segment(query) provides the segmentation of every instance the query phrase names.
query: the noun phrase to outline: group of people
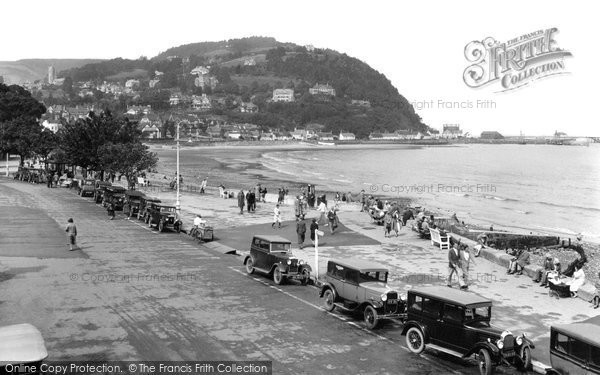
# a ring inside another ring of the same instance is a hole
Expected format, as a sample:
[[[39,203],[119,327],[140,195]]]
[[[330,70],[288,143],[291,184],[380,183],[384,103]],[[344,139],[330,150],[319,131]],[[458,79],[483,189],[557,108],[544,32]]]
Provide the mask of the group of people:
[[[450,237],[450,248],[448,252],[448,269],[447,286],[452,288],[452,278],[455,273],[457,277],[459,286],[462,291],[468,289],[469,277],[469,269],[471,263],[475,264],[473,257],[470,252],[468,246],[457,241],[452,237]]]

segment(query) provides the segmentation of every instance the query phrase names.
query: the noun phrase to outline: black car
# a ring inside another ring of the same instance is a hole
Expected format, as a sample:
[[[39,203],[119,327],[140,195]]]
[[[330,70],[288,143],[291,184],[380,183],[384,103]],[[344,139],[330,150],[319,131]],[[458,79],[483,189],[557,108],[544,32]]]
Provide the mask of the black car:
[[[283,283],[288,279],[295,279],[300,280],[303,285],[309,284],[311,267],[302,260],[294,257],[291,251],[291,242],[283,237],[272,235],[255,235],[251,244],[250,254],[244,258],[244,263],[247,273],[251,274],[258,271],[272,276],[275,283],[279,285]]]
[[[119,211],[123,210],[124,201],[125,197],[125,193],[126,189],[121,186],[109,186],[104,189],[102,204],[105,207],[112,203],[115,211]]]
[[[142,192],[135,190],[125,190],[125,195],[123,209],[124,214],[130,218],[135,215],[137,216],[139,212],[140,208],[141,200],[146,196]]]
[[[102,203],[105,191],[106,188],[112,186],[111,182],[106,181],[97,180],[95,181],[94,198],[94,202],[97,203]]]
[[[414,353],[421,353],[427,346],[446,353],[463,358],[475,356],[478,362],[481,375],[488,375],[493,372],[494,366],[503,365],[511,365],[523,370],[528,369],[531,365],[531,349],[535,347],[532,342],[523,335],[514,336],[510,331],[499,329],[490,324],[492,309],[492,301],[472,293],[440,286],[416,288],[409,291],[407,299],[407,319],[402,334],[406,336],[406,344],[409,350]]]
[[[141,220],[147,223],[148,223],[148,212],[150,207],[152,203],[161,203],[161,200],[157,198],[153,197],[149,197],[144,195],[144,196],[140,197],[140,202],[138,211],[137,216],[138,220]]]
[[[95,188],[95,183],[96,181],[92,179],[84,179],[78,186],[78,194],[83,197],[86,196],[94,196]]]
[[[552,367],[546,370],[546,374],[551,375],[579,375],[600,374],[600,316],[595,316],[584,321],[568,324],[559,324],[551,326],[550,335],[550,359]]]
[[[147,211],[146,216],[146,222],[150,228],[156,226],[159,231],[162,232],[166,229],[170,229],[175,231],[179,233],[181,230],[181,221],[177,217],[176,211],[176,207],[159,203],[151,203]]]

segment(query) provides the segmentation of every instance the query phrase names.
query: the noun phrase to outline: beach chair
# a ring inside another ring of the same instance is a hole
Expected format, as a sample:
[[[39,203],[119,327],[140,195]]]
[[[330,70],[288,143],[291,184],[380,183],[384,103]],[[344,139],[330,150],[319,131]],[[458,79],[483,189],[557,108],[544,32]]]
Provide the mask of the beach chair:
[[[450,247],[449,235],[441,235],[438,229],[435,229],[429,228],[430,232],[431,240],[431,244],[435,246],[440,246],[438,247],[442,250],[448,250]]]

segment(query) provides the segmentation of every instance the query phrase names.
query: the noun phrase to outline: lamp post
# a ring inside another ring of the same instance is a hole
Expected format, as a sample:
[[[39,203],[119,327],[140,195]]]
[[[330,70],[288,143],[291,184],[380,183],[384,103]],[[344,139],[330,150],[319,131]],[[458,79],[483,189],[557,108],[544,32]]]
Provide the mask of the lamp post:
[[[176,135],[176,164],[177,162],[176,171],[176,184],[177,188],[176,197],[176,209],[178,216],[180,212],[180,173],[179,164],[180,152],[179,131],[179,127],[180,121],[177,122]]]

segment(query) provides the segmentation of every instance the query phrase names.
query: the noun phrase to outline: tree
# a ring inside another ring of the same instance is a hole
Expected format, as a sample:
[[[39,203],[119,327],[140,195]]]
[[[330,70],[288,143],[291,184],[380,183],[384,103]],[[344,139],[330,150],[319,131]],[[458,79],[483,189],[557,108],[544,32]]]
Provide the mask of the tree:
[[[121,144],[109,143],[105,144],[99,147],[100,160],[100,164],[103,170],[115,173],[120,173],[126,175],[128,182],[131,177],[142,171],[155,167],[158,161],[157,155],[148,151],[148,147],[139,142],[134,143],[119,143]]]
[[[29,117],[19,117],[5,123],[6,129],[5,139],[7,151],[16,154],[20,156],[20,166],[24,165],[24,161],[34,155],[34,148],[41,132],[43,128],[35,118]]]
[[[55,133],[48,129],[44,129],[41,133],[39,133],[38,137],[34,144],[33,149],[34,154],[44,161],[46,160],[51,152],[58,147],[59,142],[59,138]]]

